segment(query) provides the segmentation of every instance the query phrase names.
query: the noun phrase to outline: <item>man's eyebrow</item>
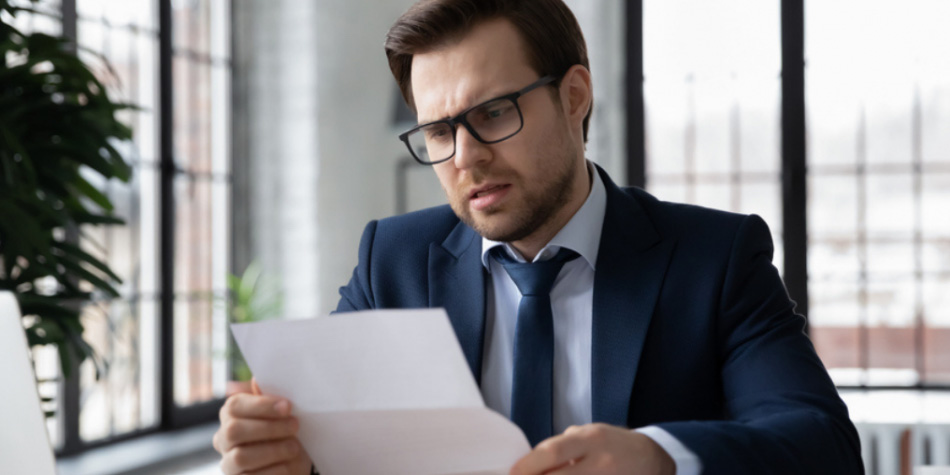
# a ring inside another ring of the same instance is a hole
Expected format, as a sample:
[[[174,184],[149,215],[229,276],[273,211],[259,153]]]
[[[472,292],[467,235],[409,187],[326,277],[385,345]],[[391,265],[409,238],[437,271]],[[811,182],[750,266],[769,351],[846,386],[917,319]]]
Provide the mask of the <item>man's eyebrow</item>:
[[[447,116],[437,119],[427,119],[423,120],[421,119],[417,119],[417,125],[422,125],[449,119],[455,116]]]
[[[417,118],[417,125],[422,125],[454,118],[463,113],[493,100],[503,97],[512,93],[513,91],[508,92],[494,91],[492,93],[483,95],[483,97],[476,101],[472,101],[470,106],[463,108],[457,113],[450,115],[446,115],[438,119],[431,119],[421,120]]]

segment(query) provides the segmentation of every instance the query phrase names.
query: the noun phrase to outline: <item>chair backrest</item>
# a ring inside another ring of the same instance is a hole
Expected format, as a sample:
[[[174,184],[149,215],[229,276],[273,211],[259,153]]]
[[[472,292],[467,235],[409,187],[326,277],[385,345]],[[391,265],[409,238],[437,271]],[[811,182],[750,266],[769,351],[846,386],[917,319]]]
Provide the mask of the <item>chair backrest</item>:
[[[45,424],[26,338],[17,302],[13,294],[9,292],[0,292],[0,382],[3,388],[0,398],[0,473],[54,475],[56,471],[54,454],[50,446]]]

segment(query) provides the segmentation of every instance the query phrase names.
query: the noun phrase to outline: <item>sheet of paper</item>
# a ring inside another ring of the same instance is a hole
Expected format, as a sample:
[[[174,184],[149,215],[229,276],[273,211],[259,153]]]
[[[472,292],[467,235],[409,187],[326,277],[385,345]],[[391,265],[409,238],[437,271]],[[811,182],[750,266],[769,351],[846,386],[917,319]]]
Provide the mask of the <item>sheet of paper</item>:
[[[302,426],[298,437],[322,474],[505,474],[513,463],[531,449],[520,428],[485,406],[444,309],[414,310],[384,310],[337,315],[307,320],[275,321],[231,325],[235,339],[263,391],[290,399]]]

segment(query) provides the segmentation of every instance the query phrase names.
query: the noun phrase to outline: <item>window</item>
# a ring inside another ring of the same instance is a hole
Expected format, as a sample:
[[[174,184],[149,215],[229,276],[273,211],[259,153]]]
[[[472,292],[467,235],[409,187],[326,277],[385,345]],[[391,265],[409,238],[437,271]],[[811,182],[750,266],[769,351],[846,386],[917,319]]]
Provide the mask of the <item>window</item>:
[[[950,4],[941,1],[915,0],[898,4],[879,0],[858,2],[853,0],[837,2],[809,2],[806,6],[806,84],[809,139],[808,162],[808,236],[811,333],[819,352],[837,383],[852,386],[926,386],[950,383],[950,230],[950,92],[950,63],[945,52],[950,36],[941,19],[950,18]]]
[[[897,4],[883,0],[828,2],[731,0],[713,5],[697,1],[630,1],[632,72],[640,61],[643,69],[643,144],[631,143],[629,166],[635,180],[642,169],[646,188],[661,198],[763,215],[773,231],[777,251],[773,262],[785,275],[791,294],[809,318],[809,333],[837,385],[844,387],[945,388],[950,382],[950,133],[950,60],[944,52],[950,36],[940,20],[950,17],[950,4],[937,0],[917,0]],[[805,118],[806,129],[795,128],[799,118]],[[638,114],[629,113],[635,133]],[[635,150],[645,150],[645,160]]]
[[[89,0],[76,0],[76,28],[80,56],[107,87],[115,100],[137,104],[142,109],[122,111],[118,118],[134,129],[133,142],[121,144],[120,149],[133,168],[133,178],[129,183],[113,182],[95,184],[104,189],[116,207],[115,213],[126,221],[125,226],[87,227],[80,241],[84,248],[108,263],[123,280],[119,299],[98,302],[85,308],[83,319],[86,338],[103,358],[109,369],[97,380],[94,362],[86,361],[79,370],[79,445],[96,442],[156,427],[159,423],[158,358],[158,328],[160,289],[158,262],[160,153],[158,145],[158,59],[159,39],[157,2],[105,2]]]
[[[98,380],[93,362],[85,362],[72,377],[58,383],[41,385],[43,394],[57,394],[56,416],[48,421],[51,436],[60,456],[139,435],[216,420],[228,377],[226,325],[225,280],[229,269],[230,207],[230,4],[224,0],[61,0],[40,2],[40,9],[55,16],[18,15],[19,26],[27,30],[75,36],[79,53],[116,100],[135,104],[139,109],[122,111],[118,118],[134,129],[134,140],[116,145],[134,168],[130,183],[98,182],[116,206],[115,213],[127,222],[124,226],[81,229],[79,242],[86,250],[104,260],[123,280],[119,299],[95,302],[84,309],[85,336],[108,366]],[[59,377],[58,358],[51,348],[36,348],[35,357],[39,377]]]
[[[643,55],[646,128],[646,183],[648,191],[665,200],[692,203],[715,208],[761,215],[770,226],[776,245],[775,264],[783,267],[780,174],[781,59],[779,25],[779,1],[735,0],[723,3],[696,2],[687,0],[648,0],[643,3]]]
[[[229,216],[230,172],[229,164],[230,42],[228,25],[230,16],[225,0],[189,0],[173,2],[173,32],[174,150],[175,177],[174,182],[175,220],[174,255],[174,401],[177,406],[187,406],[224,397],[228,373],[226,353],[227,349],[226,285],[229,251]]]

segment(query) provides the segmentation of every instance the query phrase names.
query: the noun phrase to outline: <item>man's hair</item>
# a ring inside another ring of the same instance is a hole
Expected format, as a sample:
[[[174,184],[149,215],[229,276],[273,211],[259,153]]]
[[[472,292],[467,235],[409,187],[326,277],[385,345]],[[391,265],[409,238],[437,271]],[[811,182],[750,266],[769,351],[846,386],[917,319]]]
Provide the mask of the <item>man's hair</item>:
[[[421,0],[415,4],[394,23],[386,36],[385,49],[391,70],[407,104],[412,110],[416,111],[411,86],[411,67],[414,54],[428,52],[462,37],[476,25],[489,20],[504,18],[511,22],[519,32],[526,45],[530,63],[540,76],[553,75],[559,79],[554,84],[559,86],[561,77],[574,65],[579,64],[589,69],[589,62],[584,38],[576,18],[562,0]],[[593,109],[592,105],[583,122],[583,139],[587,141],[590,116]]]

